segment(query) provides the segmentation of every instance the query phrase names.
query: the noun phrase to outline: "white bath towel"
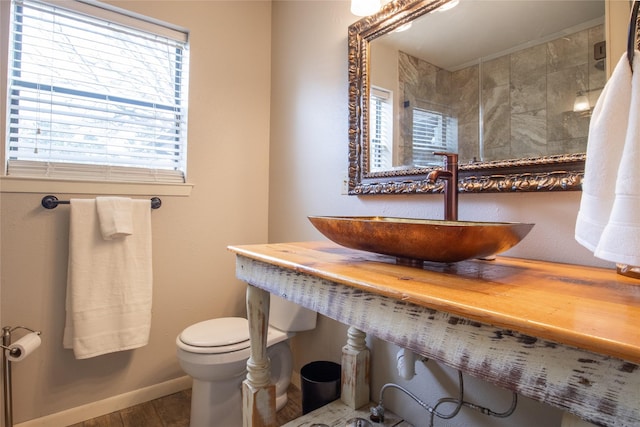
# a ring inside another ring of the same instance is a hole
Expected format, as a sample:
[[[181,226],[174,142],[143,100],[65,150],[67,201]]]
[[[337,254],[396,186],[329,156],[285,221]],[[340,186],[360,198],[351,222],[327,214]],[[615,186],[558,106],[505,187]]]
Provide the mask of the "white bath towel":
[[[608,222],[605,227],[594,255],[602,259],[632,266],[640,266],[640,52],[636,51],[634,57],[633,69],[635,70],[631,80],[631,95],[628,124],[624,146],[617,175],[615,190],[615,197]]]
[[[131,235],[133,231],[132,204],[132,199],[120,197],[96,197],[97,210],[101,232],[104,239],[108,240],[125,237]]]
[[[122,239],[104,240],[99,226],[95,199],[72,199],[70,209],[69,256],[66,307],[67,312],[64,336],[64,348],[72,348],[77,359],[89,358],[107,353],[141,347],[148,344],[151,320],[152,292],[152,280],[150,200],[132,200],[133,233]]]
[[[638,125],[640,118],[640,53],[635,53],[634,64],[637,73],[632,74],[626,54],[622,56],[598,100],[593,112],[590,125],[582,197],[576,224],[575,238],[581,244],[594,252],[595,256],[611,261],[636,265],[640,262],[640,166],[640,133]]]

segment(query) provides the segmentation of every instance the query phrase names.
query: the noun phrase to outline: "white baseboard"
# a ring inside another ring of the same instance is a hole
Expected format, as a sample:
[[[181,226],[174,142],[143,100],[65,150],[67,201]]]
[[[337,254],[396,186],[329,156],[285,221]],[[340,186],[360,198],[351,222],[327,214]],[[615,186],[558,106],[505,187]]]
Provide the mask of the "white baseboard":
[[[106,399],[94,402],[42,417],[34,419],[15,425],[15,427],[64,427],[130,407],[145,402],[190,388],[192,384],[192,378],[188,376],[181,377],[119,395],[110,397]]]

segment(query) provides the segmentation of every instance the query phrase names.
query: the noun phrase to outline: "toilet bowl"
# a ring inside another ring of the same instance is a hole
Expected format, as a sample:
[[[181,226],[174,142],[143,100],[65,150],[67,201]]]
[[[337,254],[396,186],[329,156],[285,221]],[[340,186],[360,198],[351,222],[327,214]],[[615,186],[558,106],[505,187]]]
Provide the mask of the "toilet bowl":
[[[249,327],[247,319],[235,317],[206,320],[188,327],[176,338],[178,361],[183,370],[193,378],[190,427],[238,427],[242,425],[242,401],[241,392],[242,382],[246,376],[246,363],[250,355]],[[291,381],[292,369],[292,355],[287,339],[293,335],[270,326],[267,335],[267,354],[271,363],[271,381],[276,387],[276,409],[282,408],[287,403],[287,389]]]
[[[246,363],[250,355],[249,325],[246,318],[228,317],[203,321],[187,327],[176,339],[178,361],[183,370],[193,378],[190,427],[240,427],[242,423],[242,382],[246,376]],[[281,408],[287,403],[287,390],[291,381],[292,371],[292,355],[287,341],[295,332],[311,330],[316,327],[317,313],[309,310],[272,294],[270,300],[269,328],[267,334],[267,355],[270,359],[271,373],[271,381],[276,387],[276,410]]]

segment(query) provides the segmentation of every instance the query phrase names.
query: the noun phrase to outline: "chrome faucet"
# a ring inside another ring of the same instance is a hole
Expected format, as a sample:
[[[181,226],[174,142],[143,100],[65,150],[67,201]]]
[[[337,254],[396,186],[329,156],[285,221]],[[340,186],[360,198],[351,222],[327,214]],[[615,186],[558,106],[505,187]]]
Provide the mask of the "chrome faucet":
[[[427,176],[427,180],[434,184],[437,180],[442,179],[445,181],[444,186],[444,201],[445,205],[444,212],[444,219],[448,221],[457,221],[458,217],[458,155],[454,153],[440,152],[435,152],[434,155],[444,156],[444,162],[443,169],[438,169],[430,172]]]

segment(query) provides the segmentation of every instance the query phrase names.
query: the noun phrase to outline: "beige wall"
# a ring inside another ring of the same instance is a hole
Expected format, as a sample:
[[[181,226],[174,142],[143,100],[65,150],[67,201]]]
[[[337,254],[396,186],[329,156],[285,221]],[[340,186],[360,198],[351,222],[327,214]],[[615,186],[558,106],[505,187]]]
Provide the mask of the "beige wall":
[[[9,193],[10,184],[0,180],[1,286],[1,325],[27,325],[41,330],[43,343],[40,349],[23,362],[13,364],[14,400],[14,422],[18,423],[184,376],[175,358],[175,337],[187,325],[212,317],[244,314],[244,284],[235,279],[234,257],[225,249],[230,244],[267,242],[271,3],[263,1],[112,1],[116,5],[191,29],[191,66],[188,145],[188,180],[195,185],[189,197],[162,196],[162,209],[152,211],[154,277],[153,316],[150,343],[145,348],[77,361],[71,351],[62,349],[68,234],[69,206],[62,206],[50,211],[39,207],[40,200],[50,189],[33,189],[34,193]],[[58,198],[94,197],[93,189],[86,194],[57,194]],[[2,0],[2,30],[6,29],[8,1]],[[135,197],[155,196],[156,190],[149,187],[148,194]],[[0,78],[4,100],[5,70]],[[8,41],[3,33],[2,46]],[[125,191],[114,187],[113,192]],[[5,115],[3,100],[2,120]]]
[[[299,2],[281,2],[273,3],[272,49],[271,139],[269,241],[275,242],[323,239],[306,219],[306,215],[378,215],[442,218],[442,199],[440,195],[379,196],[360,197],[341,195],[342,183],[347,174],[347,26],[358,19],[350,14],[348,2],[313,1]],[[580,192],[555,193],[508,194],[460,194],[460,219],[535,222],[536,226],[523,242],[510,251],[508,255],[570,263],[608,266],[575,242],[573,234],[580,197]],[[418,376],[408,383],[397,376],[395,365],[396,347],[373,339],[372,399],[377,401],[380,388],[384,383],[392,381],[405,385],[429,403],[444,395],[456,395],[456,373],[434,362],[418,367]],[[346,327],[321,316],[317,330],[299,334],[294,340],[296,371],[308,361],[322,359],[340,362],[340,350],[346,339]],[[508,426],[531,427],[560,425],[560,411],[522,398],[515,415],[507,419],[491,418],[464,410],[455,419],[437,422],[437,426]],[[466,391],[469,400],[504,411],[509,405],[510,393],[466,377]],[[417,425],[426,425],[425,414],[405,397],[393,392],[384,399],[393,402],[390,409],[399,411]],[[627,24],[623,23],[618,26],[623,31]]]
[[[43,330],[43,346],[28,359],[14,366],[14,398],[16,423],[152,385],[183,375],[175,359],[175,337],[185,325],[210,317],[237,314],[244,312],[244,286],[234,279],[234,259],[224,248],[229,244],[256,243],[267,241],[282,241],[322,239],[305,217],[312,214],[373,214],[440,218],[442,211],[440,195],[356,197],[341,195],[347,168],[347,26],[357,19],[349,13],[348,1],[227,1],[147,1],[114,2],[115,4],[192,29],[192,65],[189,122],[189,181],[196,184],[189,197],[163,196],[163,208],[153,212],[154,254],[154,314],[150,345],[142,349],[78,361],[62,345],[68,221],[67,206],[48,212],[38,206],[43,193],[6,193],[0,194],[0,317],[2,325],[24,324]],[[531,221],[538,225],[509,255],[581,264],[605,265],[573,241],[573,231],[580,193],[533,194],[460,195],[460,219]],[[309,360],[338,360],[346,329],[323,316],[316,331],[299,334],[294,343],[296,371]],[[449,426],[552,426],[559,419],[558,411],[524,400],[514,417],[504,421],[465,414],[445,424]],[[444,392],[453,393],[454,372],[431,362],[408,387],[430,402]],[[372,398],[377,400],[380,387],[385,381],[400,381],[395,373],[395,347],[371,339],[374,364]],[[503,409],[508,403],[508,393],[468,379],[468,397]],[[425,415],[400,398],[394,406],[411,417],[423,420]],[[1,32],[6,30],[6,0],[0,1]],[[5,99],[5,73],[0,78],[0,98]]]

